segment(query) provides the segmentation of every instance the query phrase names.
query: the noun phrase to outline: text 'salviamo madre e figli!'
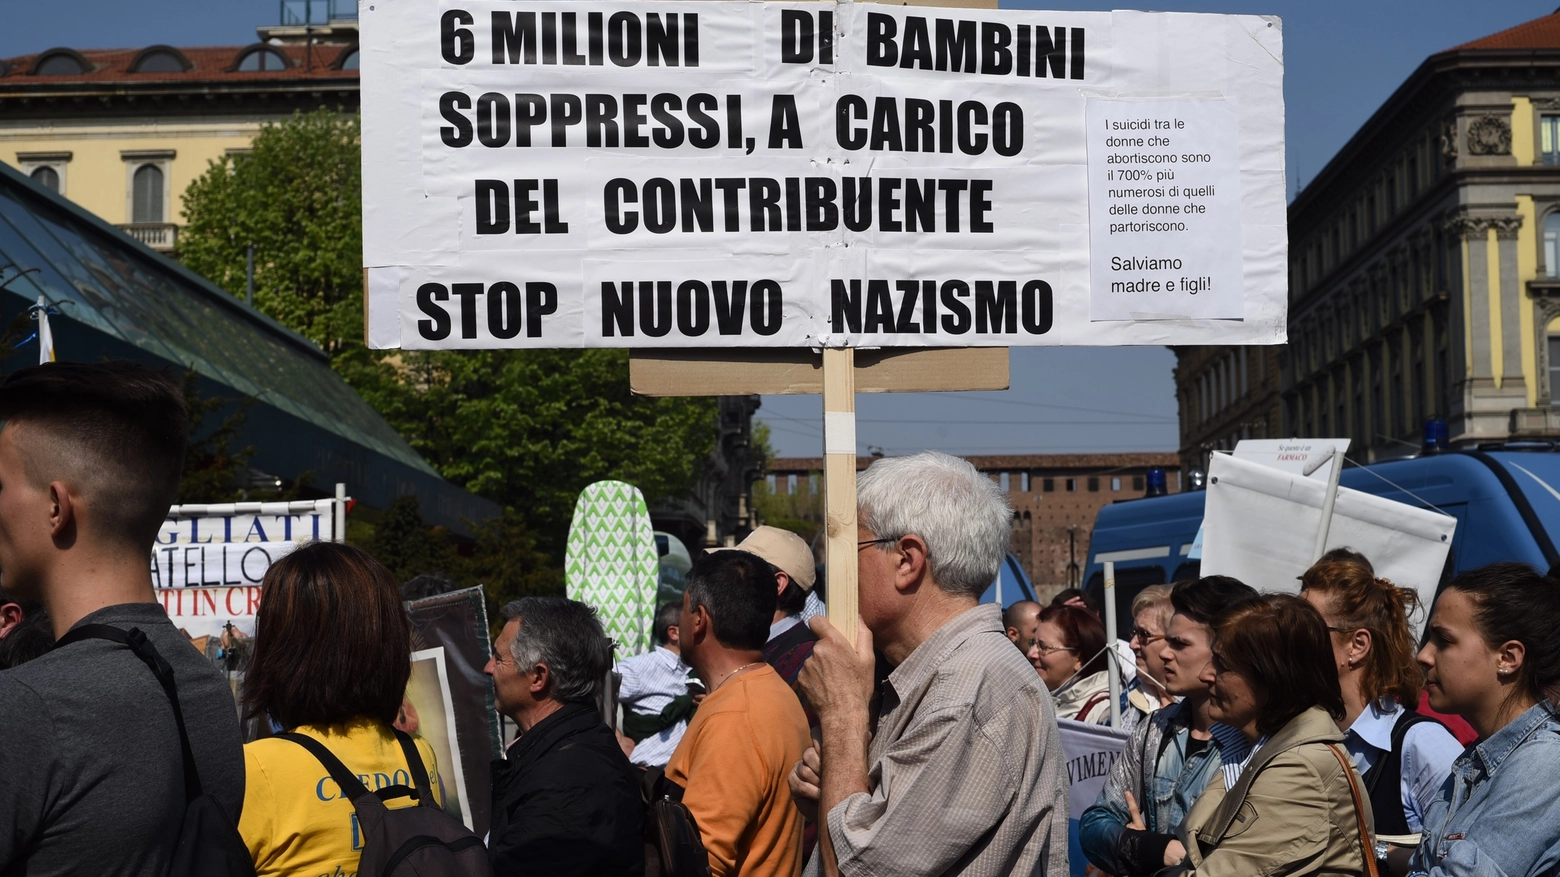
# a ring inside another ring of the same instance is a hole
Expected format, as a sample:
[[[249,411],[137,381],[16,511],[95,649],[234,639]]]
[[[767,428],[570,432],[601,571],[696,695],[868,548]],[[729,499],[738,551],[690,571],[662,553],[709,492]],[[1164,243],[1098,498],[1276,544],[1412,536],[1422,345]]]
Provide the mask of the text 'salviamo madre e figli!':
[[[380,347],[1014,346],[1052,344],[1277,343],[1284,340],[1285,230],[1281,32],[1275,19],[1253,16],[936,9],[850,3],[377,1],[362,10],[365,237],[371,344]]]

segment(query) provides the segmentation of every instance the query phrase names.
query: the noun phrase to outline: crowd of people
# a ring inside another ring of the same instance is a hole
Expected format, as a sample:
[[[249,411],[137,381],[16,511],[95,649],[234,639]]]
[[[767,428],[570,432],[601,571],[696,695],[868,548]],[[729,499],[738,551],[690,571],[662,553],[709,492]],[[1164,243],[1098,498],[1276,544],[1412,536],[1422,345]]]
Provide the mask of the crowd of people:
[[[1060,875],[1068,873],[1069,776],[1057,719],[1103,724],[1114,711],[1131,734],[1077,832],[1087,860],[1108,875],[1397,875],[1483,877],[1560,874],[1560,719],[1560,578],[1509,562],[1466,571],[1449,581],[1430,610],[1424,647],[1416,648],[1417,593],[1377,577],[1367,557],[1334,551],[1303,574],[1295,597],[1216,575],[1143,590],[1132,602],[1130,639],[1109,643],[1097,609],[1079,592],[1007,608],[978,603],[1008,549],[1011,512],[1000,489],[963,460],[932,452],[877,461],[858,478],[859,623],[852,639],[814,613],[816,559],[801,538],[771,527],[694,559],[683,598],[655,613],[653,652],[618,660],[592,607],[561,597],[528,597],[506,605],[488,667],[496,706],[520,731],[493,769],[491,829],[479,839],[452,822],[416,842],[446,850],[455,873],[511,875]],[[401,729],[412,641],[401,589],[384,565],[347,544],[309,543],[274,564],[265,577],[241,711],[270,732],[245,744],[226,678],[172,626],[153,594],[146,558],[179,481],[188,417],[177,385],[137,365],[51,364],[13,374],[0,388],[0,875],[217,873],[188,868],[189,846],[227,847],[247,874],[376,875],[397,815],[439,816],[449,786],[431,746]],[[1111,703],[1110,674],[1121,673],[1121,700]]]

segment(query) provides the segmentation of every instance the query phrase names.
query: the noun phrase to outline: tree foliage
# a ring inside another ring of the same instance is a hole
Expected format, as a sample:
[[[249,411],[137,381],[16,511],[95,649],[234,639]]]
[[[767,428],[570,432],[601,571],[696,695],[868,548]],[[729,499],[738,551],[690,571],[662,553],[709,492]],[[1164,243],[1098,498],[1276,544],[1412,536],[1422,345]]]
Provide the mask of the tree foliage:
[[[696,480],[716,437],[716,406],[713,398],[636,398],[629,393],[626,350],[584,350],[398,352],[392,356],[361,349],[337,362],[343,373],[425,458],[451,481],[513,510],[528,523],[541,549],[560,561],[576,496],[590,482],[611,478],[637,485],[651,503],[686,493]]]
[[[206,173],[192,183],[184,195],[186,226],[180,234],[180,257],[189,267],[238,296],[245,290],[247,249],[254,245],[255,306],[335,354],[362,338],[361,197],[359,116],[322,109],[262,128],[247,154],[230,155],[211,163]]]

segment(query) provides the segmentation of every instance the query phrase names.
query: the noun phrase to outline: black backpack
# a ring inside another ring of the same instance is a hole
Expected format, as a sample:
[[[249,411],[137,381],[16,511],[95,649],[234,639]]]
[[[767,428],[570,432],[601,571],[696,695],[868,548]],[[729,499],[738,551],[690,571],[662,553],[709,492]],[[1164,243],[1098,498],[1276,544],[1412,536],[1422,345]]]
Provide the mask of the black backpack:
[[[364,841],[357,874],[366,877],[479,877],[492,874],[489,858],[481,839],[435,802],[425,767],[409,735],[392,728],[406,758],[415,789],[396,784],[372,792],[322,744],[312,738],[292,732],[275,735],[304,747],[324,766],[345,797],[352,800]],[[390,810],[383,805],[386,799],[408,795],[418,802],[416,806]]]
[[[249,852],[232,819],[219,802],[204,793],[192,753],[172,668],[140,629],[124,630],[110,625],[88,624],[72,628],[54,645],[56,649],[87,639],[104,639],[126,646],[153,672],[168,697],[177,726],[182,754],[186,805],[177,845],[168,872],[169,877],[254,877],[255,871]]]

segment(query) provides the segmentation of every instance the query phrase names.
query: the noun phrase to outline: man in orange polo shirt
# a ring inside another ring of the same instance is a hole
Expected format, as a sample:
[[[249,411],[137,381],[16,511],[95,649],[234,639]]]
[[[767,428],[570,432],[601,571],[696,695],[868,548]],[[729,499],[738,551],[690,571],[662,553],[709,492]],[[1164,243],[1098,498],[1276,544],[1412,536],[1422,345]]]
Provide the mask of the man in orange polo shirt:
[[[774,574],[766,561],[744,551],[725,551],[699,556],[691,569],[679,627],[683,659],[709,690],[667,766],[666,777],[686,789],[682,800],[694,817],[709,858],[712,877],[740,874],[746,877],[793,877],[800,873],[803,818],[791,800],[786,776],[810,743],[807,720],[795,694],[761,657],[777,601]]]

